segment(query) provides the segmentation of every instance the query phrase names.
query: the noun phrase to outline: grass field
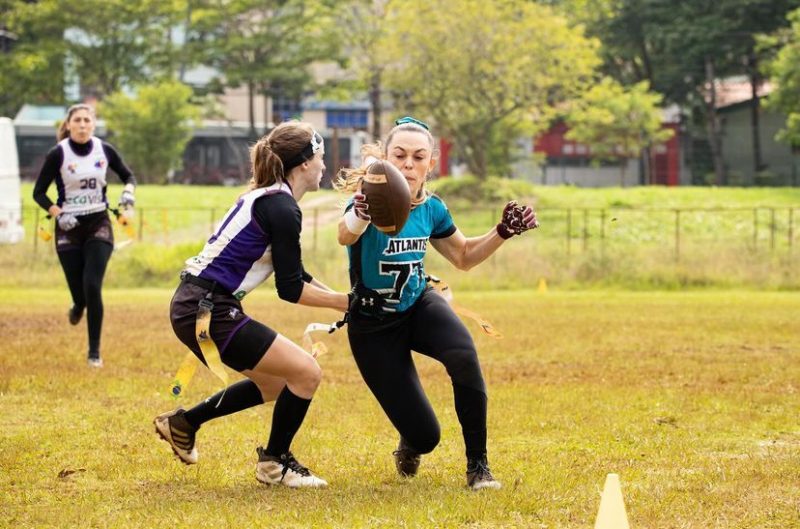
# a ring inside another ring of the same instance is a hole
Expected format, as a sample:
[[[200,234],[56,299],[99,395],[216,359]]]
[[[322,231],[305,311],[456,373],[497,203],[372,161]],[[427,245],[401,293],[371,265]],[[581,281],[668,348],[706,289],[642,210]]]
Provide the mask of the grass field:
[[[319,359],[326,376],[293,448],[299,458],[331,483],[325,491],[292,491],[265,487],[254,481],[255,447],[266,440],[271,404],[209,423],[199,432],[200,463],[192,468],[181,465],[152,431],[152,417],[174,406],[166,389],[184,353],[167,322],[170,289],[107,289],[103,368],[93,371],[85,366],[85,329],[66,324],[67,292],[63,289],[0,289],[0,330],[0,527],[477,527],[592,528],[606,473],[619,472],[632,528],[800,528],[800,385],[800,295],[786,292],[509,292],[456,292],[457,302],[479,311],[506,335],[499,341],[481,335],[471,322],[490,391],[489,451],[493,469],[505,488],[476,494],[465,489],[463,452],[447,377],[439,364],[418,357],[418,368],[443,428],[442,444],[423,461],[419,477],[409,480],[395,476],[391,455],[397,437],[357,373],[343,333],[325,339],[331,352]],[[308,321],[333,321],[336,313],[288,306],[266,287],[244,300],[247,311],[297,340]],[[213,377],[202,371],[180,403],[190,404],[217,390]]]

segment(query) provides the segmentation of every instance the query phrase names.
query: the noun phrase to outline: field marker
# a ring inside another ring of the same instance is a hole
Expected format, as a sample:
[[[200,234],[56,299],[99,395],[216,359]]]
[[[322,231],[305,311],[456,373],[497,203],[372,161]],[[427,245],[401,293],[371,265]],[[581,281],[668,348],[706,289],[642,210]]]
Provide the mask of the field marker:
[[[540,278],[538,283],[538,287],[537,289],[539,293],[546,293],[548,290],[547,284],[545,278]]]
[[[600,506],[595,524],[593,529],[629,529],[629,527],[618,474],[610,473],[607,476],[601,498]]]

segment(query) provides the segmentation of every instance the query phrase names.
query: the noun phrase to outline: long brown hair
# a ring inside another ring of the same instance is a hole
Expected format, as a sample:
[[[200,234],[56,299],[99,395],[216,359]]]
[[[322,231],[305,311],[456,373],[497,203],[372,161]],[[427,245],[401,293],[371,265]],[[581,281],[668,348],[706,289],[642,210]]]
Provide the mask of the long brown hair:
[[[286,163],[290,161],[295,157],[310,143],[314,130],[310,123],[293,120],[282,123],[276,127],[267,135],[261,138],[250,150],[252,173],[249,188],[251,190],[270,186],[278,182],[285,182],[288,176],[284,169]]]
[[[94,108],[87,104],[83,103],[79,103],[69,107],[65,119],[61,122],[57,132],[57,141],[61,141],[69,136],[68,123],[75,112],[79,110],[84,110],[88,111],[94,121],[96,122],[96,116]]]
[[[385,143],[377,142],[370,144],[366,144],[361,147],[362,160],[366,161],[370,157],[381,159],[388,159],[388,148],[396,132],[409,131],[426,135],[431,146],[432,157],[435,157],[435,145],[433,137],[429,130],[419,125],[412,123],[403,123],[392,128],[388,134]],[[366,173],[367,167],[363,162],[361,167],[344,169],[340,170],[336,179],[333,183],[333,187],[339,191],[353,193],[359,189],[360,183]],[[417,196],[412,198],[412,208],[424,202],[427,197],[426,182],[423,182]]]

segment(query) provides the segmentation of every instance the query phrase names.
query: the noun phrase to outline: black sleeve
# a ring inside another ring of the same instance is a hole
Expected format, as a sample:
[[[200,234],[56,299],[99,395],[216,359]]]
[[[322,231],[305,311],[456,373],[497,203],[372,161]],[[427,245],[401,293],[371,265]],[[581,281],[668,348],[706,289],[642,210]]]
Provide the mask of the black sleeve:
[[[265,233],[271,242],[272,260],[275,276],[275,282],[279,298],[295,304],[299,300],[304,284],[304,272],[301,255],[300,238],[302,223],[302,213],[294,198],[285,193],[281,192],[271,195],[267,195],[256,200],[253,207],[253,217]]]
[[[124,184],[130,183],[136,185],[135,177],[132,172],[124,162],[115,148],[111,145],[105,142],[102,142],[102,146],[109,163],[109,167],[118,175]]]
[[[311,276],[304,268],[302,271],[303,282],[309,283],[313,280],[313,276]]]
[[[47,192],[51,184],[59,174],[61,166],[63,162],[63,151],[60,145],[55,145],[47,154],[44,163],[35,183],[33,191],[33,198],[36,203],[46,211],[55,203],[47,196]]]

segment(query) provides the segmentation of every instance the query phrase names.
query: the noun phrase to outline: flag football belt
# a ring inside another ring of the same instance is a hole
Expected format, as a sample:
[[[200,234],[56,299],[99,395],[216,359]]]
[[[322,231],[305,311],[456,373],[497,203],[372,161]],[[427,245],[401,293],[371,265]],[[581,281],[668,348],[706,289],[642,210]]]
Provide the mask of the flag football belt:
[[[181,281],[199,286],[207,290],[207,294],[198,303],[198,309],[195,326],[195,338],[208,367],[223,383],[227,387],[229,379],[221,360],[219,351],[210,334],[210,326],[214,305],[212,299],[213,293],[222,293],[223,289],[215,282],[206,280],[192,275],[184,271],[181,275]],[[177,373],[170,392],[176,398],[188,384],[194,374],[194,369],[190,366],[194,361],[192,353],[188,353]]]
[[[448,284],[436,276],[432,275],[427,275],[426,279],[437,292],[444,297],[450,305],[451,309],[457,314],[474,320],[480,327],[484,333],[493,338],[499,339],[504,336],[489,322],[479,314],[456,304],[453,300],[454,299],[453,292]]]
[[[224,290],[224,288],[215,281],[210,281],[193,275],[185,271],[183,271],[180,276],[181,281],[198,286],[206,290],[211,294],[216,294],[229,293]]]

